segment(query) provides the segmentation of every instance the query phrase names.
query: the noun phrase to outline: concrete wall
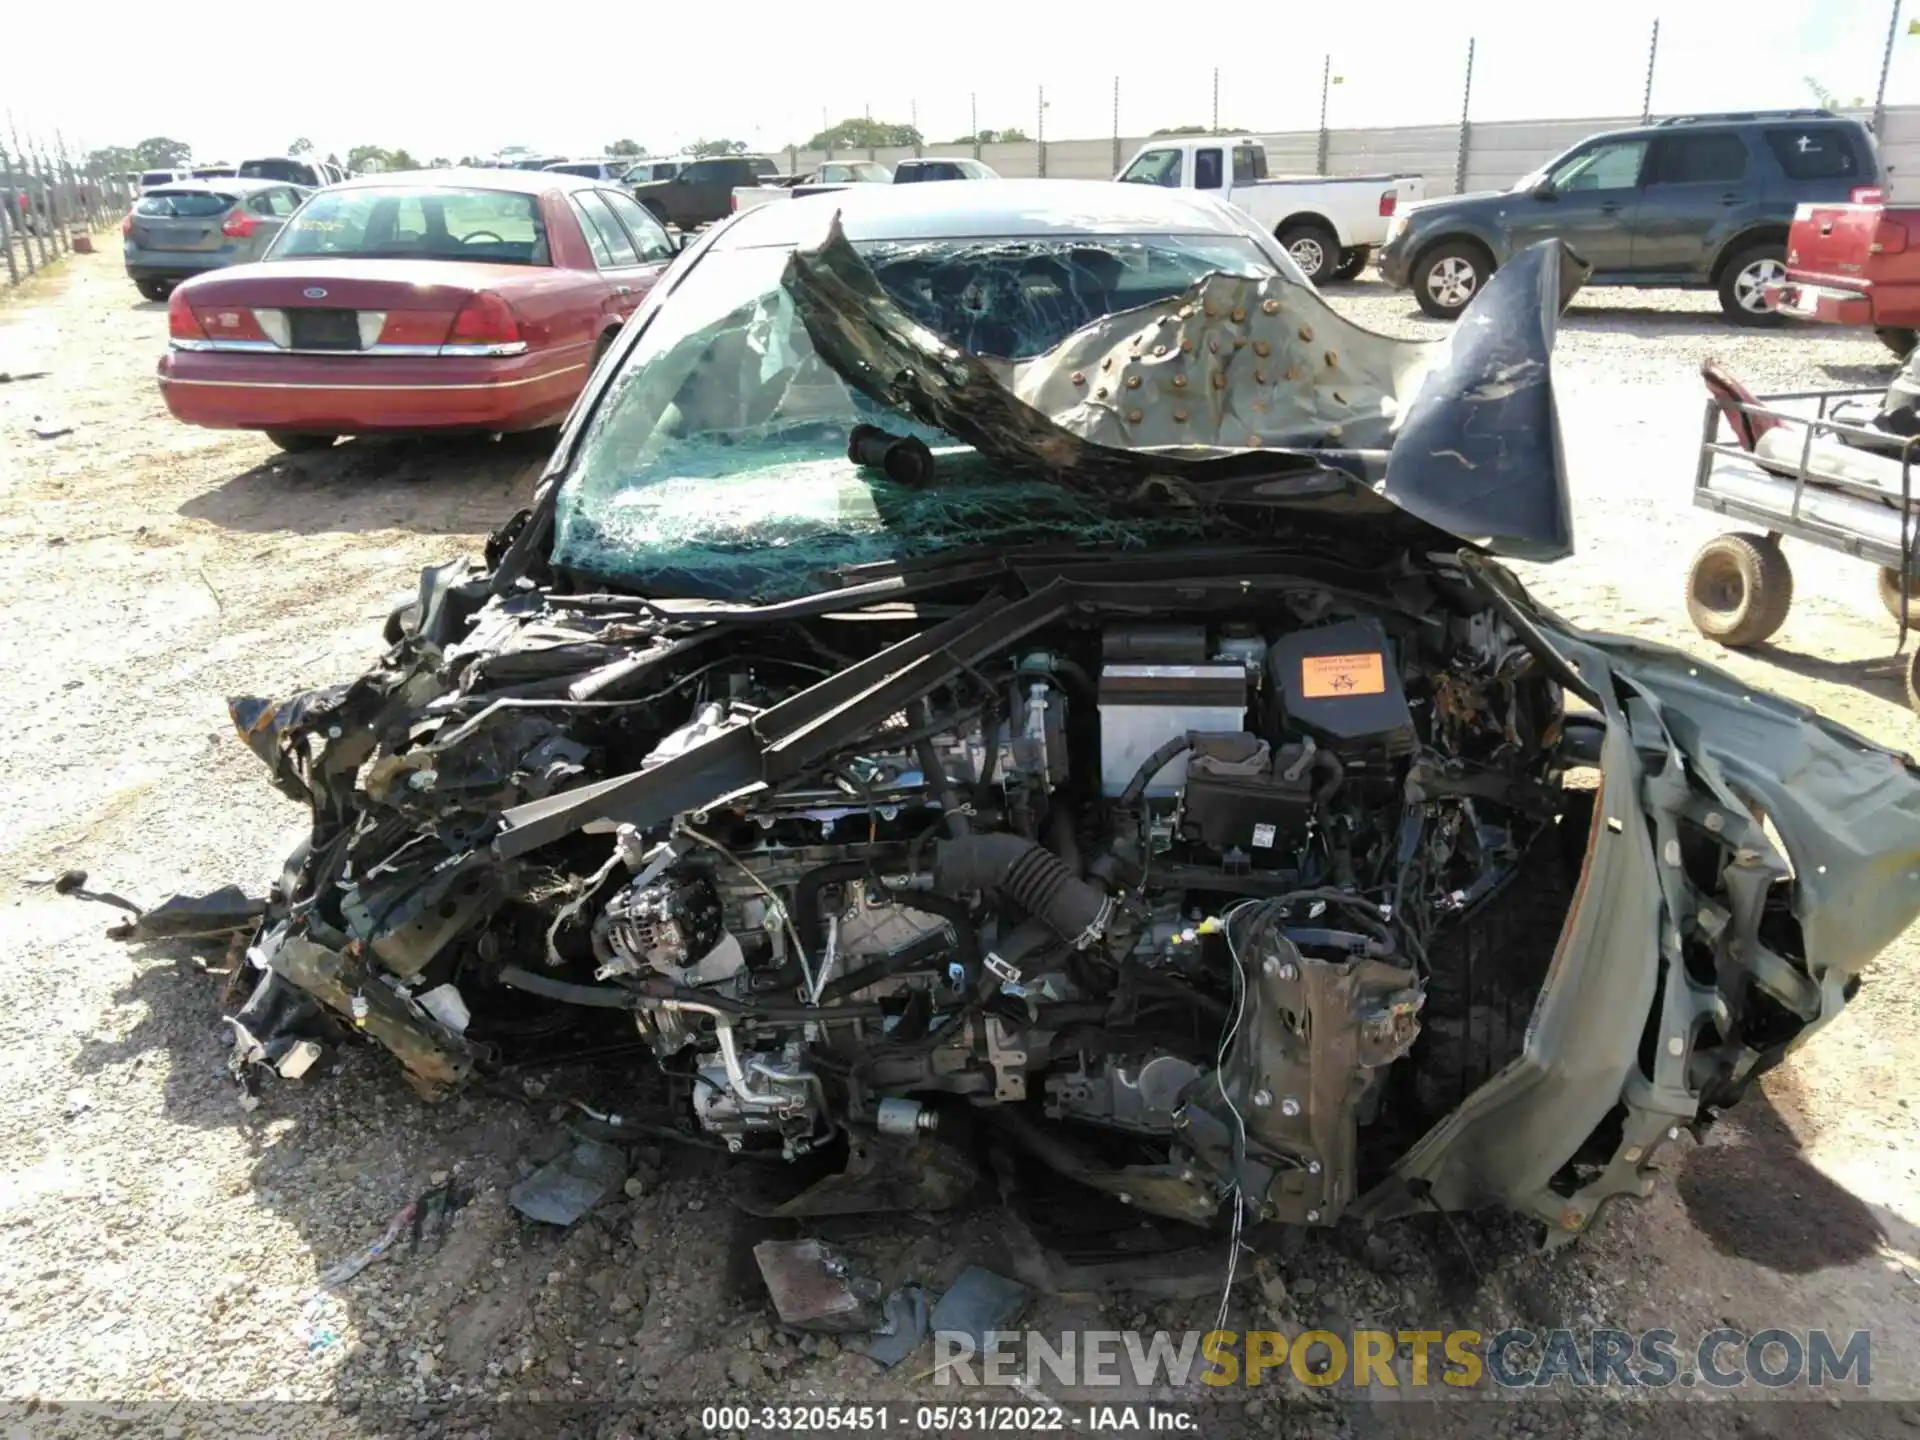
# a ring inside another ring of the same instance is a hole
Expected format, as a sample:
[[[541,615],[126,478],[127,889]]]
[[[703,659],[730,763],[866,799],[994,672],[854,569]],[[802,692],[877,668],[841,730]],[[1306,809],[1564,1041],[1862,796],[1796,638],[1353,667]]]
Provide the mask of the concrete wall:
[[[1389,172],[1424,174],[1429,196],[1453,194],[1461,140],[1459,126],[1433,126],[1329,130],[1326,139],[1327,173],[1338,176]],[[1631,115],[1562,120],[1473,123],[1467,129],[1467,190],[1503,188],[1591,133],[1638,123]],[[1920,107],[1888,107],[1880,148],[1893,199],[1920,203]],[[1043,171],[1050,178],[1107,179],[1116,172],[1114,140],[1104,139],[1047,140]],[[1277,175],[1317,174],[1321,136],[1315,130],[1264,134],[1271,172]],[[1005,177],[1030,177],[1043,173],[1038,143],[981,146],[978,157]],[[827,159],[823,151],[784,151],[777,157],[804,171]],[[926,145],[924,155],[972,155],[973,146]],[[1122,165],[1147,140],[1122,136],[1116,149]],[[910,148],[878,149],[874,158],[889,163],[914,154]],[[1859,119],[1870,119],[1870,111],[1847,111]]]

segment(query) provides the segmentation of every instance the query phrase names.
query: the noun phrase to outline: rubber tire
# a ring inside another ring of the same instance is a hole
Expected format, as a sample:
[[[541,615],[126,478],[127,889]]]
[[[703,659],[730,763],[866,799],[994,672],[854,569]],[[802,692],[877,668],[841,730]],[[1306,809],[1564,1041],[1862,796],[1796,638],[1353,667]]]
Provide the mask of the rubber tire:
[[[1278,243],[1291,254],[1293,245],[1305,241],[1312,241],[1320,247],[1321,263],[1313,270],[1309,271],[1305,264],[1296,259],[1307,279],[1317,285],[1334,281],[1342,252],[1334,233],[1324,225],[1309,221],[1287,225],[1275,233]]]
[[[1905,361],[1920,341],[1920,331],[1907,327],[1877,327],[1876,332],[1878,337],[1895,356]]]
[[[1901,594],[1898,569],[1892,567],[1881,567],[1877,573],[1877,589],[1880,600],[1890,617],[1898,623],[1900,616]],[[1911,623],[1920,627],[1920,575],[1915,575],[1907,586],[1908,615]]]
[[[142,279],[135,281],[137,290],[146,300],[158,302],[168,300],[176,282],[163,279]]]
[[[1431,318],[1450,321],[1458,318],[1485,287],[1495,268],[1484,248],[1473,242],[1465,240],[1446,240],[1438,243],[1420,254],[1409,268],[1409,283],[1419,308]],[[1474,267],[1474,288],[1467,301],[1458,307],[1448,308],[1432,297],[1427,288],[1426,277],[1439,262],[1448,259],[1463,259]]]
[[[283,451],[294,454],[316,452],[332,448],[337,440],[337,436],[279,431],[266,431],[266,438]]]
[[[1776,327],[1784,323],[1784,317],[1773,311],[1753,312],[1744,308],[1735,297],[1735,282],[1739,274],[1756,260],[1770,258],[1778,261],[1784,269],[1786,261],[1786,243],[1782,240],[1763,242],[1748,246],[1733,255],[1723,266],[1717,288],[1721,312],[1730,324],[1747,328],[1761,328]]]
[[[1909,659],[1905,676],[1905,686],[1908,703],[1916,712],[1920,712],[1920,647],[1916,647]]]
[[[1332,274],[1331,280],[1344,282],[1353,280],[1365,269],[1372,256],[1371,247],[1360,246],[1343,249],[1340,253],[1340,263]]]
[[[1689,618],[1703,636],[1729,648],[1746,648],[1766,642],[1785,624],[1793,600],[1793,580],[1790,566],[1778,543],[1759,535],[1733,533],[1719,536],[1700,549],[1689,568],[1686,587],[1686,604]],[[1701,592],[1716,581],[1738,581],[1739,590],[1731,605],[1715,604]]]

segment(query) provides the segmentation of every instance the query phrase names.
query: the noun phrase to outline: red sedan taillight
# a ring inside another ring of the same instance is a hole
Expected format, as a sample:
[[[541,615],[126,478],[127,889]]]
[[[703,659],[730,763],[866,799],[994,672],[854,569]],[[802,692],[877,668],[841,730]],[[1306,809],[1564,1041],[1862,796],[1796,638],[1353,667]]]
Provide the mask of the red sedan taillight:
[[[228,214],[221,227],[223,234],[231,238],[248,238],[258,226],[258,219],[237,208]]]
[[[169,297],[168,314],[170,339],[177,341],[203,341],[208,338],[190,305],[183,289],[177,287]]]
[[[482,291],[473,295],[459,311],[446,338],[446,345],[473,346],[505,346],[522,344],[522,337],[516,316],[505,300],[491,292]]]
[[[1398,196],[1397,190],[1390,189],[1383,191],[1380,195],[1378,205],[1378,213],[1380,217],[1391,217],[1396,213]]]
[[[1879,204],[1884,203],[1884,192],[1880,186],[1862,186],[1853,188],[1850,193],[1850,203],[1859,204]]]
[[[133,218],[132,212],[130,210],[123,218],[121,229],[122,237],[128,237],[131,233]]]

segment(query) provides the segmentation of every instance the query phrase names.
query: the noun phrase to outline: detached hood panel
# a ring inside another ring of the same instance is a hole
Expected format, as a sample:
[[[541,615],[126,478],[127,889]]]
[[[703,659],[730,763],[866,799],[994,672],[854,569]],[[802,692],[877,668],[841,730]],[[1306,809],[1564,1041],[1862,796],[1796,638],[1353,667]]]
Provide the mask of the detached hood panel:
[[[821,246],[794,251],[783,279],[820,357],[861,392],[942,429],[1001,462],[1075,486],[1133,495],[1150,483],[1196,506],[1231,499],[1310,504],[1332,473],[1459,539],[1528,559],[1556,559],[1572,550],[1572,527],[1549,365],[1557,312],[1585,277],[1586,268],[1555,240],[1531,248],[1498,273],[1445,341],[1402,341],[1371,334],[1337,314],[1311,287],[1283,276],[1208,275],[1179,297],[1108,315],[1031,360],[1010,361],[971,354],[917,323],[891,299],[836,224]]]

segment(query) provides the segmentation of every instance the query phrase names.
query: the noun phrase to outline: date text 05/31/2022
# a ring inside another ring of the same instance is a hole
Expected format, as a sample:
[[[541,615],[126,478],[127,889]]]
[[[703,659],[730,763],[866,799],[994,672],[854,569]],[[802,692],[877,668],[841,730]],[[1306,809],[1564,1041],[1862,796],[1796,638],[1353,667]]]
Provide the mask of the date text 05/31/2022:
[[[888,1405],[721,1405],[704,1407],[700,1417],[701,1429],[710,1432],[776,1431],[921,1432],[1063,1432],[1070,1426],[1065,1409],[1052,1405],[962,1404],[893,1407]],[[1074,1429],[1179,1433],[1197,1429],[1197,1415],[1183,1410],[1123,1404],[1091,1406],[1084,1416],[1075,1417]]]

